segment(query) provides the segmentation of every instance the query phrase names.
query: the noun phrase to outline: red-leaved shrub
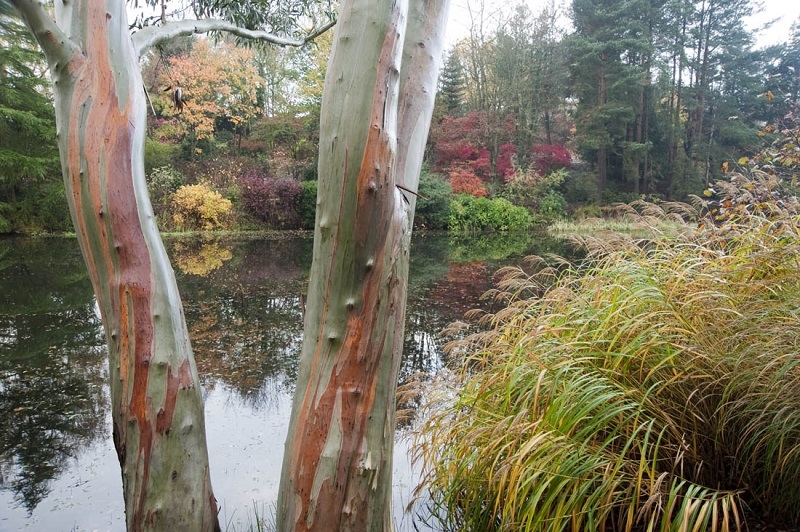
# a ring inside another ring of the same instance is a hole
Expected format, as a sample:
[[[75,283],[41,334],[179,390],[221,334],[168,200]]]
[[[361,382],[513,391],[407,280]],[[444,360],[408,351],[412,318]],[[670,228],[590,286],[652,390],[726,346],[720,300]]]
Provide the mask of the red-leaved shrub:
[[[562,168],[569,168],[571,165],[571,157],[568,149],[563,144],[550,144],[548,145],[534,145],[532,149],[532,162],[536,171],[542,174],[546,174]]]
[[[461,167],[457,167],[450,170],[449,174],[451,187],[454,194],[468,194],[477,197],[483,197],[487,195],[488,191],[479,177],[475,175],[474,171],[470,168]]]
[[[299,228],[300,224],[299,208],[302,188],[299,182],[290,178],[263,178],[257,175],[243,175],[240,181],[240,196],[242,204],[246,211],[256,218],[267,223],[271,228],[290,229]]]
[[[514,161],[518,150],[514,144],[507,143],[501,145],[499,148],[499,152],[496,165],[497,167],[497,174],[505,180],[507,180],[515,171]]]
[[[478,151],[478,157],[474,160],[470,162],[470,165],[476,176],[477,176],[484,181],[490,180],[492,176],[491,155],[488,149],[482,148]]]

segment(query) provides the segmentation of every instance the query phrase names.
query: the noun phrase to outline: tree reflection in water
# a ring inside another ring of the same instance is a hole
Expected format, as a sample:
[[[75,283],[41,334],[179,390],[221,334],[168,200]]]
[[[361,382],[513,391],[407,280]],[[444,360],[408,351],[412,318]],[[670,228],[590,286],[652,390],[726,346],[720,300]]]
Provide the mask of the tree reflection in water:
[[[313,247],[312,235],[280,235],[267,237],[226,239],[203,237],[168,239],[166,243],[175,269],[204,392],[209,401],[207,423],[211,438],[229,454],[239,453],[244,456],[212,456],[212,480],[228,514],[248,515],[256,493],[270,505],[269,476],[278,476],[286,421],[274,417],[287,413],[295,383],[303,326],[303,304]],[[66,476],[72,460],[94,441],[100,450],[86,451],[87,461],[105,463],[102,474],[118,476],[109,456],[113,452],[106,420],[108,413],[106,347],[90,284],[75,239],[0,239],[0,417],[0,489],[13,492],[16,503],[29,511],[29,521],[12,515],[11,526],[63,529],[58,493],[48,493],[55,480]],[[412,246],[405,341],[400,384],[419,374],[430,377],[446,365],[439,331],[471,309],[485,304],[479,296],[492,285],[492,272],[543,245],[530,234],[455,237],[428,234],[415,236]],[[114,519],[111,527],[125,523],[115,510],[121,499],[112,482],[92,476],[95,501],[70,501],[76,529],[97,528],[99,508],[108,508]],[[45,499],[52,515],[30,514]],[[253,463],[253,453],[275,462],[267,467]],[[101,526],[108,530],[108,518]]]
[[[0,241],[0,292],[5,299],[0,311],[0,488],[12,491],[17,502],[31,512],[49,492],[49,482],[63,471],[68,461],[90,442],[105,437],[104,421],[108,403],[104,388],[107,378],[104,340],[95,310],[92,289],[75,242],[61,239],[41,239],[30,241]]]

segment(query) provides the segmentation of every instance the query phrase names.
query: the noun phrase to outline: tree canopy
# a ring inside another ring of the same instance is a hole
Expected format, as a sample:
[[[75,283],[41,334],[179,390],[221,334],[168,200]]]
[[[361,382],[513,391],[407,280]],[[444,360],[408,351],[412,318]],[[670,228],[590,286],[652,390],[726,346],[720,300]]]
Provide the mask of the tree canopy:
[[[47,230],[67,230],[69,221],[63,195],[58,156],[55,140],[56,129],[52,100],[49,91],[49,84],[45,77],[46,65],[43,55],[37,50],[29,30],[6,14],[0,13],[0,233],[13,231],[32,226]]]

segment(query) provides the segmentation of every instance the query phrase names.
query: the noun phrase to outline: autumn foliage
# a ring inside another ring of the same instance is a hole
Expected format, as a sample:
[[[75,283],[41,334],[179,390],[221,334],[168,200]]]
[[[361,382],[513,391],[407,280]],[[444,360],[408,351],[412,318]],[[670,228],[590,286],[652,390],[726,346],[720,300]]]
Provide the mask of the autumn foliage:
[[[266,223],[272,228],[285,229],[296,229],[300,227],[300,202],[303,189],[299,181],[289,178],[268,178],[252,174],[244,175],[240,181],[240,197],[245,210],[254,217]]]
[[[532,149],[532,163],[536,171],[543,175],[560,169],[568,169],[571,165],[571,156],[567,147],[562,144],[550,144],[548,145],[534,145]]]
[[[433,156],[433,169],[438,172],[448,174],[456,167],[467,168],[482,181],[487,182],[512,171],[512,161],[517,148],[509,142],[514,128],[513,122],[508,118],[498,121],[485,112],[471,112],[459,117],[447,116],[434,128],[431,136],[435,146]],[[495,145],[498,140],[502,143],[497,154],[493,156],[490,147]]]
[[[454,194],[468,194],[475,197],[485,197],[488,193],[487,189],[482,181],[470,167],[455,167],[450,170],[449,174],[451,187]]]
[[[500,146],[496,164],[497,174],[504,179],[506,179],[515,173],[516,165],[517,147],[513,144],[507,143]]]
[[[232,208],[232,202],[224,197],[219,193],[203,183],[180,187],[171,197],[172,220],[176,229],[180,231],[193,230],[206,230],[225,229],[229,227]]]
[[[226,41],[214,46],[208,39],[196,39],[189,54],[169,58],[169,67],[162,72],[159,81],[160,92],[154,96],[165,117],[179,117],[179,123],[198,139],[211,138],[215,131],[215,122],[218,117],[224,117],[236,127],[260,114],[256,96],[257,88],[265,84],[255,68],[255,52],[252,48],[238,47]],[[172,99],[175,86],[181,86],[183,107],[174,106]]]
[[[523,167],[527,167],[526,160],[537,173],[542,175],[571,166],[571,154],[564,144],[535,144],[520,153],[520,148],[512,141],[517,127],[512,117],[497,118],[486,112],[471,112],[461,116],[445,116],[432,131],[433,152],[433,170],[449,176],[455,193],[465,193],[477,196],[483,196],[487,187],[479,187],[476,180],[480,180],[484,185],[494,182],[507,182],[520,168],[520,158]]]

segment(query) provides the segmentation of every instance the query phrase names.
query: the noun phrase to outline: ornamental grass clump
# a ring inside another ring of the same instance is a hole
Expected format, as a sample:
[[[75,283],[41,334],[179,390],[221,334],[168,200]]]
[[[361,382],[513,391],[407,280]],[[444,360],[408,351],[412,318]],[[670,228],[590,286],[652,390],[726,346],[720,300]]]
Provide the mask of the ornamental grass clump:
[[[427,388],[429,400],[417,436],[418,459],[424,464],[424,481],[417,493],[427,498],[446,530],[576,531],[715,531],[744,530],[752,519],[800,525],[800,224],[796,216],[773,220],[752,216],[739,218],[736,231],[708,226],[691,237],[679,236],[672,240],[619,240],[612,246],[589,240],[589,262],[577,267],[535,259],[525,268],[505,269],[505,281],[494,295],[507,301],[506,309],[481,319],[489,329],[453,343],[452,355],[459,354],[462,369],[455,382]]]

